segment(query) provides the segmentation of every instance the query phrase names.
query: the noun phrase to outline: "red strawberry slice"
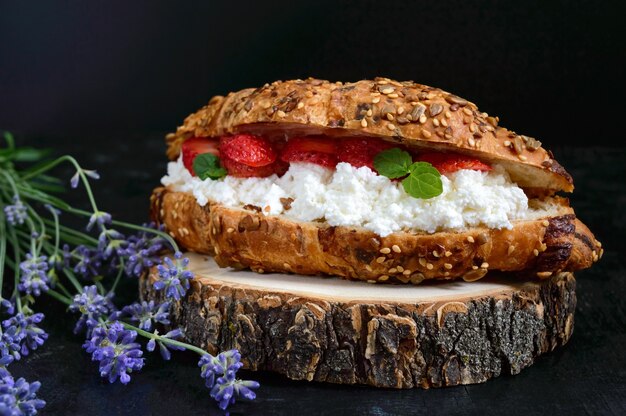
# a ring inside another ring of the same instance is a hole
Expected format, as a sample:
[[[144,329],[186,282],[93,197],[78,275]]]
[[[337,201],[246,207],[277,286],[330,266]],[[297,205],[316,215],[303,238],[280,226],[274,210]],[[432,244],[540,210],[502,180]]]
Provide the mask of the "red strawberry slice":
[[[396,146],[393,144],[380,139],[370,138],[351,138],[341,140],[338,145],[338,150],[337,157],[340,162],[345,162],[357,167],[361,167],[366,166],[375,171],[373,162],[376,155],[380,152]]]
[[[286,144],[281,154],[281,160],[288,162],[307,162],[316,164],[333,169],[337,163],[336,153],[337,149],[335,142],[328,138],[312,137],[292,137]]]
[[[193,162],[198,155],[201,154],[210,153],[215,155],[219,155],[218,146],[218,140],[216,139],[202,138],[194,137],[188,139],[182,143],[181,150],[183,159],[183,163],[190,173],[195,176],[193,169]]]
[[[257,167],[253,167],[236,161],[227,157],[221,157],[221,165],[226,169],[229,175],[236,177],[246,178],[249,177],[266,177],[275,173],[281,176],[288,170],[288,164],[280,160],[277,160],[273,163],[269,165]]]
[[[491,166],[477,159],[463,155],[451,153],[426,153],[418,156],[418,160],[430,163],[442,174],[452,173],[462,169],[484,171],[488,171],[492,170]]]
[[[268,140],[261,137],[248,134],[239,134],[231,136],[221,136],[219,148],[222,158],[227,158],[233,161],[244,164],[251,167],[263,167],[272,164],[276,159],[276,153]]]

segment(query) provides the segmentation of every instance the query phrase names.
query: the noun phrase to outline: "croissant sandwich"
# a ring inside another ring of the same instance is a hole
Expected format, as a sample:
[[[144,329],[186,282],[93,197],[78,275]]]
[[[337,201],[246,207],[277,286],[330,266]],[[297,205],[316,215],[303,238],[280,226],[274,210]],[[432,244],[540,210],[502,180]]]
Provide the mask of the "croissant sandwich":
[[[168,172],[151,197],[151,216],[187,249],[214,256],[220,267],[248,268],[257,272],[287,272],[308,275],[324,274],[372,282],[419,283],[426,279],[449,279],[478,280],[491,271],[515,272],[522,277],[547,278],[556,272],[586,269],[602,255],[601,245],[559,193],[574,191],[572,177],[536,139],[499,127],[498,119],[478,110],[475,104],[445,91],[419,84],[380,78],[349,83],[334,83],[315,79],[282,81],[215,97],[167,137]]]

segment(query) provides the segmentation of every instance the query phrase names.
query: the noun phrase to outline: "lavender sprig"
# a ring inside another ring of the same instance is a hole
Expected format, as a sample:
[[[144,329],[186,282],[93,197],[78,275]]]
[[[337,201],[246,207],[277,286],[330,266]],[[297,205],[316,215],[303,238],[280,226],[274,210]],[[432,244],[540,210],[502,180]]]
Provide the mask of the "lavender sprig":
[[[181,329],[164,330],[163,326],[171,325],[169,314],[173,304],[181,300],[189,289],[193,273],[187,269],[190,260],[184,258],[173,238],[154,224],[140,226],[113,220],[111,215],[99,209],[93,194],[89,179],[99,179],[98,173],[81,167],[72,156],[63,156],[53,160],[40,160],[45,153],[35,149],[16,149],[11,134],[5,134],[6,148],[0,147],[0,313],[4,317],[0,329],[0,414],[34,414],[46,404],[35,396],[41,384],[13,378],[5,367],[43,345],[49,336],[41,326],[45,315],[33,312],[32,307],[43,293],[68,305],[69,311],[78,314],[74,332],[86,331],[84,348],[99,365],[100,374],[111,382],[130,383],[132,373],[140,370],[145,362],[138,336],[147,339],[146,349],[153,352],[158,345],[162,358],[170,360],[172,350],[189,350],[201,355],[201,373],[212,395],[224,409],[240,397],[253,399],[259,383],[236,379],[236,373],[242,366],[240,354],[235,350],[224,352],[214,357],[199,348],[184,342]],[[121,276],[138,277],[156,265],[159,276],[153,288],[164,292],[165,302],[158,304],[151,302],[134,303],[118,310],[113,302],[114,293]],[[77,171],[70,181],[72,189],[82,183],[90,206],[90,210],[75,208],[52,193],[61,191],[61,181],[48,173],[62,163],[69,163]],[[59,221],[61,212],[86,218],[86,228],[78,230],[65,226]],[[35,167],[20,171],[14,162],[40,161]],[[14,270],[13,279],[5,286],[5,265]],[[174,256],[160,260],[163,250],[174,251]],[[83,286],[82,280],[90,281],[89,286]]]
[[[12,375],[4,368],[0,367],[0,415],[21,416],[31,416],[36,415],[38,410],[42,409],[45,405],[45,401],[41,399],[37,398],[36,394],[42,384],[37,381],[30,383],[26,382],[24,378],[14,379]]]

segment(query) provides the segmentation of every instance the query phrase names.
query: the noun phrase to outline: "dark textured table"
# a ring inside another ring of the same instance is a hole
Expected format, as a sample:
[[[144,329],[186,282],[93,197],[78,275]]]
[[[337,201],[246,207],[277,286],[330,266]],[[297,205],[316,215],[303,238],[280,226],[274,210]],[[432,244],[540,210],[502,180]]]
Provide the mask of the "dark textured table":
[[[605,248],[604,258],[593,268],[576,274],[578,303],[573,339],[563,348],[548,354],[517,376],[503,376],[483,384],[430,390],[393,390],[291,381],[273,374],[242,372],[245,377],[259,380],[262,386],[255,402],[240,402],[231,408],[231,414],[269,415],[333,415],[337,414],[404,415],[411,414],[446,415],[495,414],[522,415],[569,414],[626,414],[626,283],[626,148],[553,148],[556,157],[575,178],[576,190],[570,199],[578,215],[594,232]],[[167,415],[222,414],[203,386],[196,363],[197,355],[190,353],[175,353],[173,361],[163,363],[158,354],[148,354],[144,370],[132,376],[130,385],[110,385],[98,376],[97,366],[81,349],[82,337],[72,335],[73,317],[52,300],[46,299],[43,310],[46,314],[44,325],[51,335],[44,346],[26,359],[10,366],[14,375],[43,382],[38,396],[48,401],[42,414],[83,415]],[[163,133],[148,134],[121,134],[113,136],[18,138],[22,142],[55,148],[58,153],[73,153],[86,168],[97,169],[103,177],[96,187],[96,195],[103,209],[124,220],[143,223],[147,218],[148,196],[165,170]],[[128,279],[123,287],[127,291],[122,297],[128,299],[134,295],[134,282]],[[71,199],[78,204],[87,202],[78,191],[72,191]]]

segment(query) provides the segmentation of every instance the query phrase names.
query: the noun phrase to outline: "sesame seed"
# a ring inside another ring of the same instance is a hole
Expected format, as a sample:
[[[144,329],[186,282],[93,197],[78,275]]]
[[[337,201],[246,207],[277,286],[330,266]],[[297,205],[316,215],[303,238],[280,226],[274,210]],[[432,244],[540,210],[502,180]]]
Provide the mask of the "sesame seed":
[[[374,114],[373,113],[372,109],[368,109],[366,113],[367,116],[370,117]]]
[[[527,159],[527,157],[523,155],[518,155],[518,158],[523,161],[526,161]]]
[[[398,272],[397,268],[390,268],[388,271],[389,274],[394,274]]]
[[[391,87],[386,87],[379,90],[381,93],[386,94],[390,94],[394,92],[394,87],[389,86]]]
[[[425,114],[422,114],[419,118],[419,122],[422,124],[426,122],[427,118]]]
[[[378,83],[376,84],[381,85],[387,85],[389,82],[386,80],[380,80],[376,82]]]
[[[488,269],[489,268],[489,264],[487,262],[483,262],[480,267],[484,269]]]
[[[383,263],[386,259],[385,257],[381,256],[382,257],[378,257],[376,260],[377,263]]]
[[[438,252],[434,250],[433,249],[432,254],[433,256],[437,258],[441,257],[440,256]]]
[[[548,220],[544,220],[543,219],[542,224],[544,227],[548,227],[549,226],[549,222]]]
[[[160,217],[164,217],[164,213],[165,214],[163,209],[160,209],[159,213],[160,215]]]
[[[537,272],[536,274],[539,278],[544,279],[550,277],[553,273],[550,271],[546,271],[542,272]]]
[[[468,236],[467,239],[468,242],[470,243],[474,243],[475,241],[473,237],[472,236]]]
[[[286,116],[286,113],[282,110],[278,110],[276,114],[280,117],[282,118]]]
[[[539,251],[538,249],[534,249],[533,252],[534,256],[538,256],[539,255]]]
[[[264,269],[261,268],[257,270],[257,273],[263,274],[264,273]]]
[[[507,254],[510,255],[515,251],[515,246],[513,245],[511,245],[508,247]]]
[[[388,275],[383,275],[379,277],[378,276],[378,281],[386,281],[390,278],[389,277]]]
[[[392,247],[392,250],[396,253],[401,253],[401,250],[399,246],[394,244]]]
[[[477,270],[478,268],[478,266],[474,265],[472,267],[473,270]]]
[[[426,265],[427,263],[425,258],[419,258],[419,263],[422,267],[426,267]]]
[[[397,110],[398,115],[399,115],[403,114],[405,110],[404,107],[400,106]]]
[[[543,252],[547,250],[547,245],[545,243],[541,243],[540,247],[540,251]]]
[[[173,237],[175,237],[175,233],[171,231],[169,231],[169,234]]]
[[[475,140],[473,139],[475,138],[470,137],[468,140],[468,144],[472,147],[474,147],[476,144]]]
[[[465,114],[469,116],[470,115],[472,115],[472,111],[468,108],[464,108],[463,111]]]
[[[449,263],[444,263],[444,267],[449,270],[453,268],[453,265]]]
[[[453,253],[449,251],[445,251],[445,257],[450,257],[452,254]]]
[[[313,92],[311,91],[307,91],[306,90],[305,95],[307,98],[311,98],[313,96]]]
[[[446,271],[445,273],[444,271],[444,275],[445,277],[450,276],[450,272]]]
[[[440,124],[438,119],[433,119],[432,121],[434,126],[438,127]]]
[[[269,101],[263,101],[261,104],[261,106],[263,109],[267,109],[270,108],[271,104]]]
[[[399,272],[403,272],[404,270],[404,268],[403,267],[399,265],[400,266],[397,266],[398,273]]]
[[[451,113],[448,111],[447,111],[444,113],[446,118],[450,119],[451,117]]]
[[[396,93],[392,93],[387,95],[389,96],[387,97],[392,98],[397,98],[400,96]]]
[[[363,128],[365,128],[369,125],[368,124],[365,118],[361,119],[360,123]]]
[[[230,227],[228,228],[227,229],[227,233],[231,233],[234,232],[234,228]]]
[[[387,112],[386,117],[389,121],[393,121],[394,119],[394,118],[393,114],[389,113],[388,114]]]
[[[390,130],[395,130],[395,126],[391,123],[389,123],[385,126]]]
[[[373,270],[371,266],[370,265],[366,265],[365,267],[367,271],[372,272]]]
[[[375,104],[380,102],[380,97],[375,97],[372,99],[372,103],[374,103]]]
[[[447,123],[446,119],[441,119],[441,125],[445,126],[443,127],[448,127],[448,121]]]
[[[386,247],[381,249],[380,248],[380,253],[385,254],[389,254],[391,252],[390,248]]]
[[[504,146],[509,147],[511,144],[512,143],[508,140],[506,140],[503,142]]]
[[[304,107],[304,103],[303,102],[299,102],[297,105],[297,109],[302,109]]]
[[[426,130],[422,130],[422,134],[425,138],[430,139],[432,137],[432,133]]]
[[[367,280],[367,283],[371,284],[375,284],[376,282],[376,280]]]
[[[411,270],[407,269],[402,272],[404,276],[405,275],[409,275],[413,272]]]
[[[433,264],[429,263],[428,264],[427,262],[426,267],[428,270],[432,270],[434,268]]]
[[[291,269],[291,267],[288,263],[284,263],[283,266],[283,267],[287,269]]]
[[[178,215],[177,211],[172,211],[172,216],[175,220],[178,216]]]

